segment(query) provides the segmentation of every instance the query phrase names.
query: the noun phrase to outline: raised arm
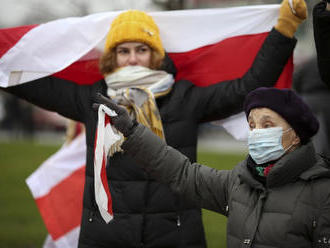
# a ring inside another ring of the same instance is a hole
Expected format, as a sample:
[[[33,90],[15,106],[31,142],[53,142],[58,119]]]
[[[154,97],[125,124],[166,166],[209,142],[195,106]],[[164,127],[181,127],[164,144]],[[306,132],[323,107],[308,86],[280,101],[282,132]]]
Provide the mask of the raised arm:
[[[300,23],[306,18],[307,12],[304,0],[293,0],[293,6],[291,8],[288,0],[284,0],[281,6],[278,21],[265,40],[252,65],[248,71],[240,78],[216,84],[209,87],[201,88],[195,87],[191,94],[191,99],[195,99],[197,112],[201,114],[200,119],[221,119],[229,116],[235,113],[242,111],[242,107],[245,96],[251,91],[259,87],[270,87],[275,85],[289,59],[292,55],[296,44],[296,40],[293,36]],[[292,8],[295,12],[294,14]]]
[[[314,36],[317,54],[319,70],[322,79],[330,88],[330,1],[328,0],[326,1],[322,1],[316,5],[313,10],[313,18]]]

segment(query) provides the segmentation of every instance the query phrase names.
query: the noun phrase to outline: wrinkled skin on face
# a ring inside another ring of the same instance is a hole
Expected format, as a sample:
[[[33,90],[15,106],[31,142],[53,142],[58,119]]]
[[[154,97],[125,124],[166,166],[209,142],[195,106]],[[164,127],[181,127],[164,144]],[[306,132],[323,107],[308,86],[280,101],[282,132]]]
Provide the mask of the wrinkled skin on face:
[[[285,119],[280,116],[279,114],[268,108],[254,108],[249,112],[248,122],[250,130],[256,129],[260,129],[276,127],[282,127],[283,131],[282,141],[282,145],[284,149],[290,148],[287,152],[293,151],[296,147],[300,145],[300,139],[294,130]]]

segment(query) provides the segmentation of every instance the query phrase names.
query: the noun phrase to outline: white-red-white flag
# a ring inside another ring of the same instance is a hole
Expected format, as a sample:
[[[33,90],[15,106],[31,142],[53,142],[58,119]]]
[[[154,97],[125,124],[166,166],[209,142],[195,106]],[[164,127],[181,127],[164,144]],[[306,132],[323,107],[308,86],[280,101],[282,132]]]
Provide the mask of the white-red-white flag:
[[[176,79],[187,79],[200,86],[206,86],[221,81],[241,77],[249,68],[268,33],[275,24],[278,16],[279,5],[260,5],[254,6],[214,9],[207,9],[155,12],[150,13],[159,27],[162,41],[165,49],[174,62],[178,70]],[[97,66],[99,57],[103,50],[106,35],[110,27],[110,22],[121,12],[106,12],[83,17],[62,19],[39,25],[25,26],[0,30],[0,87],[6,87],[23,83],[39,78],[50,75],[70,80],[80,84],[90,84],[102,78]],[[65,160],[65,168],[71,173],[63,173],[63,168],[57,168],[55,164],[50,165],[48,160],[30,177],[40,178],[35,180],[28,179],[28,183],[34,196],[52,239],[58,247],[70,247],[78,242],[71,237],[77,238],[80,222],[81,206],[83,186],[83,174],[85,159],[85,151],[78,152],[74,150],[69,150],[69,146],[64,146],[55,156],[59,159],[70,151],[70,156],[82,159],[80,165],[75,165],[69,160]],[[247,128],[246,121],[241,120],[242,116],[230,117],[228,122],[222,121],[225,127],[237,138],[245,137]],[[293,68],[293,61],[291,57],[275,87],[284,88],[290,87]],[[62,193],[71,188],[74,183],[80,189],[79,194],[74,194],[79,200],[74,208],[69,208]],[[42,194],[36,194],[52,176],[46,172],[51,167],[62,175],[61,179],[51,186]],[[55,202],[65,207],[58,209],[63,219],[59,222],[52,218],[54,213],[52,209]],[[74,181],[70,180],[79,176],[80,180]],[[84,143],[82,138],[75,141]],[[42,177],[47,180],[39,181]]]
[[[25,180],[31,191],[50,236],[44,247],[49,248],[53,246],[59,248],[77,247],[81,220],[85,170],[86,148],[85,134],[81,133],[69,144],[63,145],[60,150],[43,163],[37,170]]]

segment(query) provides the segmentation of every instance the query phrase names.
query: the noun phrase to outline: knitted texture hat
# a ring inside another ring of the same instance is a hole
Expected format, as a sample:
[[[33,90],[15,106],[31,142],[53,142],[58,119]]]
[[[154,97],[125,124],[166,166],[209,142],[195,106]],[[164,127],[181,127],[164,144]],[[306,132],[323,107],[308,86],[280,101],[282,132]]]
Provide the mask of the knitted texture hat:
[[[251,92],[246,96],[244,104],[244,109],[247,118],[251,110],[252,109],[262,107],[268,108],[276,112],[288,122],[295,131],[300,138],[302,144],[305,144],[310,138],[316,134],[319,128],[319,123],[315,116],[307,105],[295,92],[289,89],[281,89],[261,87]]]
[[[112,22],[110,30],[107,35],[106,40],[105,47],[105,51],[109,51],[116,46],[121,43],[126,42],[140,42],[144,43],[148,45],[159,53],[163,58],[165,54],[160,37],[158,28],[152,17],[142,11],[136,10],[128,10],[118,15]]]

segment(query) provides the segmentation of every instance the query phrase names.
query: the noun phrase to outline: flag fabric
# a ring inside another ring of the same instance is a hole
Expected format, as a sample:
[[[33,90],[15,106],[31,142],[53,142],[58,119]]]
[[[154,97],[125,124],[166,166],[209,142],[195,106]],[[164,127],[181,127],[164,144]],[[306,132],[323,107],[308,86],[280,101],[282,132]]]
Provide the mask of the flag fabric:
[[[206,86],[221,81],[241,77],[249,68],[268,33],[275,24],[279,13],[279,5],[259,5],[252,6],[216,9],[205,9],[174,11],[154,12],[150,13],[159,27],[163,45],[176,66],[178,71],[175,80],[186,79],[199,86]],[[7,87],[24,83],[46,76],[53,76],[73,81],[79,84],[90,84],[102,78],[97,66],[98,59],[103,50],[106,35],[110,27],[110,23],[121,11],[94,14],[83,17],[61,19],[43,24],[4,29],[0,29],[0,87]],[[75,247],[77,243],[82,207],[82,201],[85,157],[86,149],[83,145],[85,141],[81,135],[69,145],[64,146],[26,180],[35,199],[50,236],[45,243],[45,247]],[[220,123],[236,138],[246,137],[247,127],[243,115],[238,115]],[[291,57],[275,87],[284,88],[290,87],[293,68],[293,59]],[[53,175],[58,175],[52,181]],[[75,200],[69,197],[76,196]]]
[[[48,248],[52,247],[51,244],[55,247],[77,247],[79,230],[82,211],[82,202],[84,183],[86,148],[85,134],[81,133],[69,144],[63,145],[60,150],[43,163],[37,170],[26,179],[26,182],[31,191],[46,227],[51,236],[46,243]]]
[[[100,214],[106,223],[109,223],[113,218],[112,205],[112,201],[109,188],[108,183],[106,172],[107,159],[108,151],[118,142],[122,143],[124,138],[118,134],[114,132],[110,123],[110,116],[118,116],[115,112],[104,105],[100,104],[98,111],[98,124],[95,138],[94,157],[94,178],[95,200],[98,206]]]

